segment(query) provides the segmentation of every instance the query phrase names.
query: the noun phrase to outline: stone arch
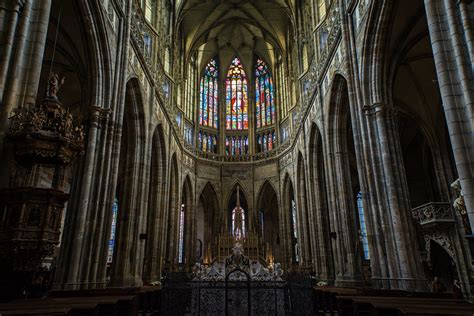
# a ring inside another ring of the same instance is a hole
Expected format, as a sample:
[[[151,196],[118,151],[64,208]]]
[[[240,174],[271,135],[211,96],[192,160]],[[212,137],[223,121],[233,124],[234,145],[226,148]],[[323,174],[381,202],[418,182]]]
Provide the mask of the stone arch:
[[[275,189],[269,181],[265,180],[259,192],[257,200],[257,205],[258,221],[257,232],[264,244],[264,256],[268,262],[282,262],[281,240],[282,238],[280,221],[278,209],[279,210],[278,196]]]
[[[387,101],[386,89],[384,88],[385,76],[385,66],[387,42],[390,31],[393,11],[396,4],[394,1],[373,1],[369,7],[364,31],[364,41],[362,46],[361,61],[362,68],[361,73],[361,82],[368,83],[362,87],[363,91],[364,104],[378,104]]]
[[[163,240],[162,246],[165,250],[165,256],[164,269],[169,271],[176,262],[178,225],[179,215],[178,210],[179,212],[179,173],[176,153],[173,153],[170,160],[170,170],[168,188],[169,195],[168,196],[168,206],[165,215],[165,221],[167,224],[166,234]]]
[[[298,265],[300,261],[300,252],[298,243],[300,234],[298,230],[298,223],[297,212],[293,212],[293,209],[296,204],[296,198],[293,183],[289,174],[286,174],[283,181],[282,202],[281,214],[280,218],[284,227],[284,244],[286,264],[287,269],[294,265]]]
[[[146,151],[146,132],[145,109],[138,79],[132,79],[127,83],[125,103],[125,111],[123,119],[119,164],[119,176],[117,180],[117,195],[119,207],[116,230],[116,243],[112,265],[112,273],[111,284],[115,286],[133,286],[142,284],[144,248],[144,240],[140,238],[140,234],[145,229],[146,221],[142,220],[141,216],[145,217],[146,206],[141,201],[145,201],[146,183],[145,172],[142,167],[145,161]]]
[[[334,281],[334,269],[332,255],[332,249],[331,245],[332,241],[330,237],[330,218],[329,214],[327,184],[325,173],[325,168],[323,140],[319,127],[313,122],[310,133],[308,166],[309,168],[309,191],[312,198],[312,203],[313,207],[312,212],[315,219],[311,222],[314,242],[313,251],[315,259],[314,267],[316,276],[321,279],[330,282]]]
[[[237,187],[239,187],[239,192],[240,204],[244,211],[245,216],[246,232],[248,232],[253,229],[252,216],[250,205],[248,197],[250,196],[242,186],[240,182],[236,181],[229,193],[227,200],[226,198],[227,203],[225,204],[226,208],[226,223],[227,231],[231,233],[232,222],[231,215],[233,210],[236,205],[237,199]]]
[[[165,140],[163,131],[163,127],[161,124],[156,127],[152,137],[151,152],[151,163],[149,177],[149,191],[148,204],[145,254],[144,263],[144,279],[148,282],[159,280],[161,273],[163,251],[161,243],[163,236],[162,231],[168,227],[164,223],[165,216],[166,190],[166,185],[167,179],[166,174],[167,158]]]
[[[305,161],[302,152],[298,151],[297,170],[297,185],[296,189],[297,197],[297,207],[298,213],[301,238],[301,245],[302,263],[307,267],[312,269],[312,261],[313,257],[312,250],[312,245],[314,242],[314,237],[310,232],[310,222],[313,222],[313,214],[309,210],[309,206],[307,185],[306,181],[307,179],[305,169],[306,171]]]
[[[397,41],[397,49],[390,47],[387,51],[388,84],[389,100],[397,112],[397,124],[402,152],[404,148],[402,133],[406,134],[405,128],[410,127],[417,128],[428,153],[431,157],[428,168],[434,171],[434,180],[431,186],[436,191],[438,196],[435,200],[450,201],[450,191],[449,186],[457,177],[457,173],[444,110],[441,99],[440,88],[437,80],[438,76],[434,60],[429,33],[429,29],[423,1],[418,1],[416,5],[408,11],[403,10],[407,18],[393,21],[394,29],[391,33],[392,41]],[[405,166],[409,168],[408,161],[404,158]],[[405,8],[398,8],[398,12]],[[399,37],[404,40],[398,42]],[[413,124],[406,124],[409,120]],[[402,1],[407,6],[406,1]]]
[[[358,236],[358,222],[356,202],[357,198],[357,193],[361,190],[352,124],[353,124],[350,109],[348,85],[346,79],[338,73],[334,78],[330,93],[326,142],[327,146],[327,155],[326,174],[328,193],[328,206],[331,211],[329,215],[333,253],[336,285],[347,285],[354,286],[361,282],[362,273],[361,246]]]
[[[195,241],[193,237],[194,235],[193,233],[195,229],[194,218],[194,201],[193,188],[191,180],[189,175],[185,177],[182,187],[181,201],[180,212],[184,212],[184,220],[178,219],[178,264],[184,265],[186,269],[190,267],[195,261]],[[179,249],[181,230],[183,234],[182,239],[184,247],[183,250]],[[180,228],[180,221],[185,225]],[[184,256],[182,261],[179,260],[180,256]]]
[[[215,250],[216,246],[216,242],[215,238],[221,233],[222,223],[222,215],[219,211],[219,201],[215,190],[211,183],[207,182],[199,196],[196,215],[196,239],[201,241],[197,246],[196,250],[197,254],[197,260],[201,259],[206,263],[210,263],[217,254]]]

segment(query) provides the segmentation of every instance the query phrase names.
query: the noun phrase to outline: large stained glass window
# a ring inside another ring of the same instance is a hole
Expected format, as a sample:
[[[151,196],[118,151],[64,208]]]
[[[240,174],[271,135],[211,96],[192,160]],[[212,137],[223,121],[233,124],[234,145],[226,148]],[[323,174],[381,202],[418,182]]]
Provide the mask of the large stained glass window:
[[[239,58],[235,57],[232,61],[226,79],[226,128],[229,130],[244,130],[248,129],[248,87],[246,74]]]
[[[361,241],[363,248],[364,255],[364,259],[369,260],[370,256],[368,242],[366,224],[362,200],[362,194],[360,191],[357,195],[357,206],[358,210],[359,226],[359,237]]]
[[[212,59],[208,64],[204,70],[201,80],[200,85],[200,107],[199,120],[201,125],[210,127],[218,129],[218,64],[216,59]]]
[[[257,128],[263,127],[271,125],[275,123],[275,115],[274,94],[274,90],[273,81],[267,66],[262,59],[258,58],[256,64],[255,72],[256,80],[255,79],[256,114]]]

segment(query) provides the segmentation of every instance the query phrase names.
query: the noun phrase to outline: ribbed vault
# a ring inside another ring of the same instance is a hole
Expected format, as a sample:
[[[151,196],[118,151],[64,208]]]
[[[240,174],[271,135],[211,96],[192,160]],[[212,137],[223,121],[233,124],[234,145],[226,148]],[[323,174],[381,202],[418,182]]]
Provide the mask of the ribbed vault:
[[[210,0],[206,1],[191,0],[181,1],[178,7],[178,20],[184,52],[189,55],[197,51],[198,62],[201,67],[211,58],[218,55],[221,65],[228,65],[233,57],[238,55],[246,68],[246,72],[250,73],[250,68],[255,54],[259,55],[269,63],[274,64],[276,56],[285,56],[288,48],[288,38],[292,38],[292,6],[290,1],[284,0],[267,1],[235,0]]]

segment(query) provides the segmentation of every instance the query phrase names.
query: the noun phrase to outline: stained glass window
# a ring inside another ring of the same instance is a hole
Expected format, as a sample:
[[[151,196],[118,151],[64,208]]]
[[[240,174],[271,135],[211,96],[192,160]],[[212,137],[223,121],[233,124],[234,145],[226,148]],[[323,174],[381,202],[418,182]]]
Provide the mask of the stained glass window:
[[[204,70],[201,80],[200,85],[200,110],[199,117],[200,125],[207,126],[218,129],[218,64],[216,59],[212,59],[208,64]]]
[[[270,151],[275,147],[276,143],[276,135],[274,130],[271,130],[257,135],[257,148],[259,152],[265,152]]]
[[[226,139],[226,154],[229,155],[235,155],[237,156],[242,155],[246,155],[248,154],[249,146],[248,137],[246,136],[227,136]]]
[[[257,61],[255,71],[256,78],[255,83],[256,108],[257,128],[263,127],[271,125],[275,123],[275,114],[274,95],[274,91],[273,80],[271,76],[267,66],[262,59],[258,58]]]
[[[116,226],[118,211],[118,206],[119,208],[117,197],[114,201],[112,209],[112,218],[111,231],[109,241],[108,250],[107,263],[111,263],[112,262],[114,249],[115,239]]]
[[[236,206],[232,211],[232,231],[235,239],[239,240],[240,239],[244,237],[245,237],[246,232],[245,219],[245,211],[240,206]]]
[[[364,259],[369,260],[370,258],[368,243],[366,224],[365,219],[363,206],[362,199],[362,194],[360,191],[357,195],[357,206],[358,210],[359,226],[359,236],[363,247],[364,255]]]
[[[179,235],[178,254],[178,263],[182,264],[183,262],[184,264],[184,228],[185,206],[186,205],[182,204],[179,213]]]
[[[247,78],[240,59],[236,57],[233,59],[227,74],[226,83],[226,128],[229,130],[244,130],[248,129],[248,93]]]
[[[294,244],[294,258],[295,262],[299,262],[299,250],[297,232],[297,211],[296,202],[293,198],[291,201],[291,213],[292,225]]]
[[[198,135],[199,145],[199,149],[205,152],[212,152],[217,153],[217,137],[216,135],[205,132],[200,131]]]

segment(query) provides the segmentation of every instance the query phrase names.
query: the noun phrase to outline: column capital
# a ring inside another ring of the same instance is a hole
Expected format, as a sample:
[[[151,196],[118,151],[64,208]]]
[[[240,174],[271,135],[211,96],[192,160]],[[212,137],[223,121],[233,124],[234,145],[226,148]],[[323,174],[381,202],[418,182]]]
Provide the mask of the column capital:
[[[391,116],[395,116],[398,112],[398,111],[395,107],[387,105],[386,103],[382,102],[378,102],[371,105],[367,105],[363,106],[363,111],[366,116],[380,114],[384,115],[387,114]]]
[[[103,108],[99,106],[93,105],[95,106],[91,106],[89,110],[90,110],[91,119],[96,120],[103,119],[107,119],[113,111],[111,109],[107,108]]]
[[[367,114],[367,116],[376,114],[380,112],[384,113],[386,111],[387,107],[385,103],[381,102],[378,102],[371,105],[364,105],[363,107],[363,111],[366,116]]]

